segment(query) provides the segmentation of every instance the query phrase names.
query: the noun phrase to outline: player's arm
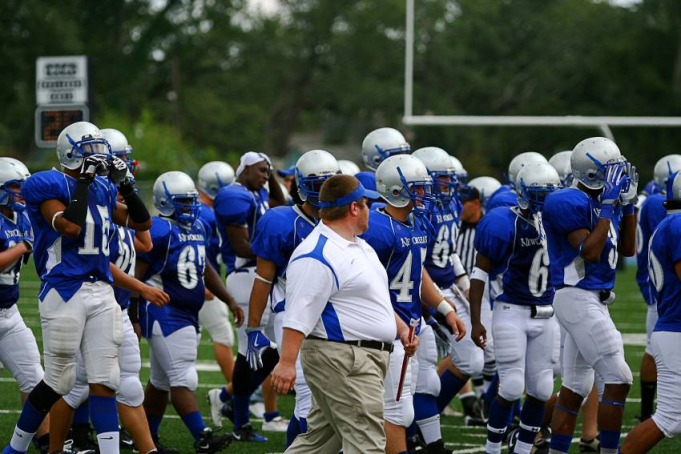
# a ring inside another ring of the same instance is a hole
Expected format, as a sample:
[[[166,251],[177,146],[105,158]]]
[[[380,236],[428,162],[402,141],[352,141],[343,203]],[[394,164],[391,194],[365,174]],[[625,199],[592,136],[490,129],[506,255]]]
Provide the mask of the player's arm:
[[[148,230],[151,226],[151,217],[148,210],[135,189],[134,184],[131,180],[126,179],[118,185],[118,190],[125,202],[125,204],[117,202],[116,207],[112,215],[114,223],[122,226],[131,228],[137,231],[143,231]]]
[[[135,231],[134,240],[134,247],[136,252],[141,253],[146,253],[150,252],[153,248],[153,244],[150,232],[147,230],[143,231]]]
[[[256,328],[260,327],[262,316],[267,306],[269,296],[277,271],[277,267],[275,263],[261,257],[257,257],[256,275],[250,297],[249,304],[249,317],[247,326],[250,328]]]
[[[110,270],[113,277],[114,285],[132,292],[141,296],[151,303],[159,307],[161,307],[168,303],[170,299],[166,293],[159,289],[154,288],[145,284],[139,280],[131,276],[124,272],[114,264],[110,262]]]
[[[286,200],[282,190],[278,181],[275,176],[275,172],[271,171],[268,182],[269,190],[269,204],[271,208],[286,205]]]
[[[603,251],[606,243],[611,223],[609,219],[603,218],[599,218],[595,228],[590,233],[588,229],[580,229],[569,233],[567,237],[571,247],[579,252],[586,262],[593,263],[598,262]]]
[[[214,295],[228,306],[234,318],[237,327],[241,326],[244,320],[244,315],[242,309],[237,304],[232,296],[225,287],[220,277],[213,267],[207,261],[204,276],[204,281],[206,286]]]
[[[626,212],[622,218],[618,246],[618,252],[627,257],[631,257],[635,255],[636,251],[636,222],[635,207],[631,204],[631,208]],[[626,210],[628,205],[623,208]]]
[[[442,294],[440,290],[435,284],[425,268],[422,271],[421,301],[427,306],[435,309],[445,316],[446,321],[451,328],[457,342],[464,338],[466,330],[464,323],[458,316],[452,302],[447,300]]]
[[[481,311],[483,295],[488,278],[488,273],[493,269],[493,262],[488,258],[478,252],[476,256],[476,264],[471,276],[469,299],[470,305],[472,332],[471,330],[471,339],[481,348],[485,348],[486,344],[486,329],[481,322]]]
[[[239,257],[249,259],[255,259],[256,255],[251,251],[249,235],[247,227],[234,225],[227,225],[226,230],[227,238],[236,254]]]
[[[25,253],[30,253],[32,249],[28,243],[24,241],[22,241],[17,244],[11,247],[0,253],[0,272],[6,269],[20,259]]]

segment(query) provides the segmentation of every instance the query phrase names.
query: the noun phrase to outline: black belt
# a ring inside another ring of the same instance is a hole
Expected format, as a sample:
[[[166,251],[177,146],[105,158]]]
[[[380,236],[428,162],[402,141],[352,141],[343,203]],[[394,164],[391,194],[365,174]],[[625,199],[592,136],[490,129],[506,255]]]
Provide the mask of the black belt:
[[[323,341],[333,342],[365,348],[373,349],[381,351],[386,351],[392,354],[393,348],[393,342],[384,342],[368,340],[342,341],[332,340],[319,337],[315,336],[308,336],[307,339]]]

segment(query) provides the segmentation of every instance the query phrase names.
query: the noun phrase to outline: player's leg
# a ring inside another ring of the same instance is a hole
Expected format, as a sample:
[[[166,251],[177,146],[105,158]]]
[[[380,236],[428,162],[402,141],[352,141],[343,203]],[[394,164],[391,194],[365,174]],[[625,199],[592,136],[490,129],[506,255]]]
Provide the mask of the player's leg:
[[[552,319],[529,319],[528,340],[525,360],[526,364],[525,378],[527,393],[520,417],[520,426],[519,435],[514,450],[514,454],[530,454],[536,438],[541,429],[546,408],[545,404],[552,397],[554,381],[553,377],[554,371],[554,365],[557,360],[554,350],[554,339],[561,334],[555,330],[555,325]]]
[[[50,411],[51,422],[50,449],[51,452],[60,451],[63,447],[68,436],[69,429],[73,428],[73,449],[83,450],[94,449],[95,445],[91,437],[89,421],[89,406],[86,407],[87,411],[87,418],[84,423],[74,424],[74,413],[83,403],[87,401],[89,393],[89,386],[87,382],[87,375],[82,358],[79,352],[76,379],[75,384],[69,393],[65,395],[54,405]]]
[[[288,427],[289,420],[282,417],[278,409],[278,395],[271,386],[271,382],[269,375],[261,386],[264,403],[264,409],[262,430],[273,432],[286,432]],[[275,339],[275,318],[273,313],[266,309],[261,323],[265,326],[264,334],[270,339]],[[265,370],[272,371],[269,368]]]
[[[116,397],[120,418],[123,426],[129,433],[138,451],[143,454],[153,451],[155,447],[144,410],[142,406],[144,399],[144,391],[138,375],[141,368],[141,358],[138,340],[126,311],[122,312],[123,327],[123,342],[119,351],[119,365],[121,373],[120,384]]]
[[[41,365],[39,352],[33,332],[26,326],[16,306],[13,306],[0,315],[0,363],[5,365],[16,381],[21,393],[22,403],[26,401],[30,392],[34,389],[43,378],[44,373]],[[35,442],[40,447],[48,445],[49,415],[36,431]]]
[[[148,339],[150,355],[150,377],[146,387],[143,405],[152,437],[157,442],[159,430],[169,400],[170,384],[167,376],[159,358],[163,353],[164,349],[163,342],[163,333],[157,320],[152,327],[152,334]]]
[[[657,308],[656,304],[648,305],[646,320],[646,326],[647,342],[645,352],[641,363],[640,376],[641,398],[641,409],[640,420],[644,421],[651,417],[653,413],[655,396],[657,385],[657,371],[654,358],[653,359],[651,348],[651,336],[658,318]]]
[[[120,371],[118,359],[119,349],[122,343],[123,335],[121,310],[115,299],[112,287],[108,283],[97,282],[92,284],[83,284],[80,293],[87,302],[88,313],[81,345],[82,356],[87,374],[90,391],[89,403],[90,409],[90,418],[97,435],[100,452],[104,454],[119,452],[119,436],[118,413],[115,396],[120,383]]]
[[[56,290],[52,288],[41,302],[40,306],[45,373],[43,378],[30,393],[25,403],[6,452],[26,452],[34,435],[45,419],[50,409],[62,396],[70,391],[74,384],[76,376],[76,357],[81,341],[86,316],[84,302],[77,294],[66,304]]]
[[[489,454],[500,454],[503,440],[514,403],[522,397],[525,386],[525,361],[527,346],[527,321],[529,317],[529,308],[498,302],[495,306],[491,328],[494,336],[497,340],[496,359],[499,378],[499,392],[491,405],[488,424],[486,451]]]
[[[400,341],[394,341],[393,346],[393,351],[390,355],[388,371],[385,378],[384,403],[385,430],[386,438],[386,454],[393,454],[401,453],[406,450],[406,428],[410,426],[414,418],[414,410],[413,406],[411,361],[407,361],[408,365],[404,380],[400,401],[396,402],[404,354],[404,349]]]
[[[649,419],[636,426],[630,433],[620,449],[622,454],[636,454],[648,452],[665,437],[671,438],[681,434],[681,376],[678,371],[681,370],[681,352],[678,347],[681,342],[681,333],[660,331],[652,333],[651,340],[651,352],[655,358],[658,382],[658,404],[655,414]]]

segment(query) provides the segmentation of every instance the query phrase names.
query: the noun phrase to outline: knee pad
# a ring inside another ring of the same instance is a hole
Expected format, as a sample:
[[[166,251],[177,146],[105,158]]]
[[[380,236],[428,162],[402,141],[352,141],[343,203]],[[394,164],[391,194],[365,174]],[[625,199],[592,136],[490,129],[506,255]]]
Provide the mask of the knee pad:
[[[120,368],[117,359],[112,364],[109,373],[108,379],[102,382],[95,382],[95,384],[99,384],[105,386],[113,391],[117,391],[120,385]]]
[[[21,392],[27,394],[31,392],[38,384],[42,379],[43,381],[44,374],[43,370],[39,362],[38,362],[26,368],[21,374],[16,377],[17,381],[19,387]]]
[[[57,377],[50,377],[52,380],[48,382],[48,376],[45,377],[46,381],[55,391],[61,395],[65,395],[69,393],[75,385],[77,372],[77,364],[74,356],[74,361],[64,366],[61,371],[61,375]],[[56,381],[53,379],[56,378]]]
[[[506,400],[512,402],[521,398],[525,387],[524,374],[523,370],[518,368],[513,368],[506,371],[500,380],[499,389],[499,395]]]
[[[117,402],[130,407],[139,407],[144,402],[144,391],[138,376],[121,376],[120,385],[116,397]]]
[[[604,356],[594,364],[594,369],[605,384],[626,384],[631,385],[633,382],[633,376],[631,370],[625,360],[624,355],[619,352]]]
[[[390,407],[386,406],[384,413],[385,420],[386,420],[392,424],[406,428],[410,426],[414,420],[414,413],[413,400],[410,394],[409,398],[405,395],[399,402],[395,402]]]
[[[441,386],[440,378],[437,373],[437,370],[434,365],[426,369],[422,368],[419,372],[418,378],[415,389],[417,394],[425,394],[433,396],[437,396],[440,394]]]
[[[74,385],[69,393],[63,396],[63,398],[70,407],[74,409],[78,408],[89,396],[89,386],[87,382],[87,377],[83,376],[79,374]]]
[[[547,402],[553,393],[554,382],[553,381],[553,369],[548,369],[540,372],[537,376],[533,378],[533,382],[529,382],[527,385],[527,394],[535,398],[540,401]]]
[[[181,386],[187,387],[190,391],[194,391],[197,389],[199,381],[197,371],[194,365],[187,369],[184,375]],[[175,383],[170,385],[175,386]]]

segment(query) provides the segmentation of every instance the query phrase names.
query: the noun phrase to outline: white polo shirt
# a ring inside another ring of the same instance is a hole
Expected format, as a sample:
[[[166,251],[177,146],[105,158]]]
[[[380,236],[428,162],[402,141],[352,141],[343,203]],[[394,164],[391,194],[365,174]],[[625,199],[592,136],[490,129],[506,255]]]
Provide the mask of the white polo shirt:
[[[335,341],[368,340],[391,342],[396,338],[396,321],[390,298],[387,275],[373,248],[361,238],[356,238],[354,242],[348,241],[326,226],[322,221],[295,250],[287,266],[286,309],[283,326],[310,335]]]

